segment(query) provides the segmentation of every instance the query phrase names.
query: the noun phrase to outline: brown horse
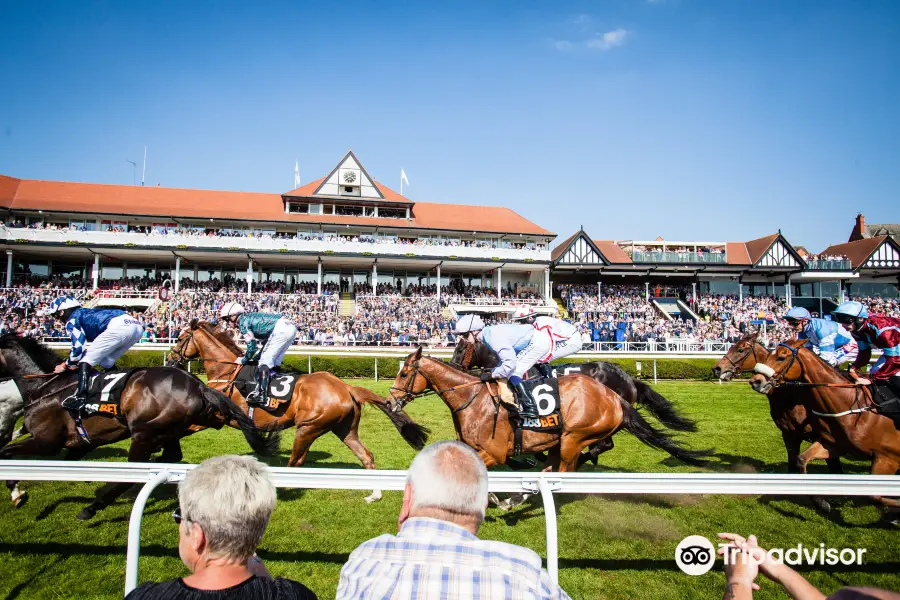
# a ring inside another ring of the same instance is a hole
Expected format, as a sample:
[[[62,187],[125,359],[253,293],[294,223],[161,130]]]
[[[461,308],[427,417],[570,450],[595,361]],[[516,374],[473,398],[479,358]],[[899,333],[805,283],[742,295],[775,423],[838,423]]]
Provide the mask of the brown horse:
[[[417,424],[403,412],[394,412],[387,407],[383,399],[365,388],[348,385],[330,373],[321,372],[300,376],[290,400],[273,414],[260,409],[254,411],[253,420],[262,430],[277,431],[296,426],[294,442],[288,466],[303,466],[312,442],[327,432],[332,432],[358,457],[366,469],[376,469],[374,456],[360,440],[358,434],[362,405],[368,403],[385,413],[407,443],[418,450],[425,446],[429,430]],[[210,324],[194,319],[179,337],[170,355],[169,364],[183,364],[188,360],[199,358],[204,362],[209,385],[229,396],[245,415],[248,411],[248,403],[233,384],[242,366],[236,362],[244,353],[226,333]],[[380,499],[381,491],[375,490],[372,495],[365,499],[369,502]]]
[[[164,462],[181,461],[180,439],[205,427],[221,428],[228,419],[237,424],[253,450],[261,454],[273,454],[279,448],[277,434],[259,431],[231,400],[180,369],[157,367],[138,369],[130,375],[121,394],[117,415],[113,417],[96,414],[82,418],[89,442],[76,433],[75,422],[70,413],[61,407],[61,400],[74,392],[77,374],[72,370],[53,376],[53,368],[63,360],[51,350],[36,341],[11,334],[1,337],[3,373],[14,377],[25,401],[24,424],[31,436],[19,439],[0,449],[0,460],[32,456],[53,456],[66,449],[65,460],[78,460],[95,448],[129,438],[133,441],[128,453],[129,462],[148,462],[153,453],[162,449]],[[123,483],[100,492],[95,501],[77,515],[80,520],[89,519],[112,502],[133,484]],[[15,482],[9,482],[10,489],[14,490]]]
[[[870,391],[865,387],[851,382],[838,371],[823,361],[804,346],[805,340],[780,344],[765,362],[756,366],[757,374],[750,381],[751,387],[757,392],[766,394],[779,387],[796,387],[808,389],[812,397],[808,407],[808,418],[815,436],[828,456],[864,456],[873,459],[871,474],[894,475],[900,467],[900,433],[891,418],[875,413]],[[874,498],[884,506],[899,507],[900,502],[882,497]]]
[[[650,446],[663,450],[685,462],[692,464],[706,464],[698,457],[705,453],[689,450],[667,435],[652,428],[635,409],[614,392],[587,375],[573,374],[558,379],[563,428],[560,434],[530,431],[522,432],[522,453],[550,452],[546,469],[567,472],[576,470],[583,449],[607,438],[620,429],[625,429]],[[458,438],[476,450],[488,467],[505,463],[514,454],[514,430],[506,408],[496,401],[493,390],[478,378],[434,358],[423,356],[421,347],[408,356],[391,389],[391,396],[397,409],[430,390],[439,395],[451,411]]]
[[[817,440],[814,431],[808,406],[813,399],[809,389],[797,388],[776,387],[767,394],[772,419],[781,432],[788,459],[788,472],[806,473],[808,461],[825,458],[831,473],[841,473],[842,469],[839,456],[828,453]],[[728,381],[744,372],[753,371],[757,363],[765,363],[770,354],[767,348],[758,340],[759,332],[746,336],[732,346],[722,359],[718,361],[712,370],[714,375],[722,381]],[[803,441],[812,442],[811,446],[802,454],[798,451]]]

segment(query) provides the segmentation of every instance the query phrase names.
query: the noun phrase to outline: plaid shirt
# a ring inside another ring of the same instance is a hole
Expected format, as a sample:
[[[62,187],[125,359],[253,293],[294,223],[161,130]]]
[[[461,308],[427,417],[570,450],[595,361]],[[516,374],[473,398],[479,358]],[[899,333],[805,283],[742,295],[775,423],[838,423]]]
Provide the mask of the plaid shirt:
[[[401,599],[482,600],[500,599],[509,600],[568,600],[569,596],[557,585],[541,567],[541,558],[532,550],[506,543],[479,539],[463,528],[449,522],[427,518],[411,518],[403,524],[397,536],[386,534],[365,542],[355,549],[342,569],[336,600],[397,600]]]

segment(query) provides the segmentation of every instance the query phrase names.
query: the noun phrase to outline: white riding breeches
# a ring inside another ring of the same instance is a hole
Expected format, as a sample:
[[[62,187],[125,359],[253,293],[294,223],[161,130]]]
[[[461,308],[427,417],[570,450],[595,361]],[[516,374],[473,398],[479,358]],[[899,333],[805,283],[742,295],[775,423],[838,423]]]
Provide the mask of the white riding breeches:
[[[549,335],[536,331],[528,345],[522,351],[517,354],[515,367],[513,375],[523,378],[529,369],[544,358],[548,356],[552,349],[552,343]]]
[[[87,346],[85,353],[80,361],[88,363],[93,367],[99,365],[106,369],[112,368],[118,358],[134,345],[140,341],[144,330],[141,323],[129,315],[121,315],[112,319],[105,330]]]
[[[583,346],[583,341],[581,333],[576,333],[566,339],[556,340],[550,355],[545,357],[538,362],[544,363],[569,356],[582,350]]]
[[[270,335],[264,346],[259,360],[259,364],[268,366],[270,369],[281,365],[286,352],[294,342],[298,331],[296,325],[283,317],[276,322]]]

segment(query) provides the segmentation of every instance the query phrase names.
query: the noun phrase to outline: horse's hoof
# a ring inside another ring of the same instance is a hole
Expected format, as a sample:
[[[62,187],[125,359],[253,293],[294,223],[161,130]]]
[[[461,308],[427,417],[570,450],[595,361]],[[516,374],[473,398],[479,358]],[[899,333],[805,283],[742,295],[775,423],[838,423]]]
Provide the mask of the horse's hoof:
[[[498,507],[501,506],[501,502],[495,493],[489,493],[489,505],[496,506]]]
[[[14,508],[20,508],[27,503],[29,497],[27,492],[23,492],[13,500]]]
[[[506,499],[504,502],[507,510],[520,506],[528,500],[529,496],[526,494],[515,494]]]
[[[89,520],[95,516],[96,512],[93,508],[88,507],[79,512],[76,518],[81,521],[85,521]]]
[[[382,494],[380,490],[375,490],[372,494],[364,498],[365,502],[368,504],[378,501],[382,500]]]
[[[815,507],[819,510],[825,513],[830,513],[832,510],[830,503],[824,499],[819,497],[813,497],[812,500]]]

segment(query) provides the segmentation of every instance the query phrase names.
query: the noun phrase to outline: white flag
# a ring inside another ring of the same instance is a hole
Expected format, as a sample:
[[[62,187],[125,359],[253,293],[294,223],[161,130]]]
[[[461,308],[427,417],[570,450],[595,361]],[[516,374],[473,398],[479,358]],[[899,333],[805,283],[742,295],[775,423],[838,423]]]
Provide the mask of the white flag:
[[[300,187],[299,161],[295,160],[294,181],[294,186],[295,188]]]
[[[401,168],[401,183],[405,182],[407,186],[410,185],[406,174],[403,168]]]

